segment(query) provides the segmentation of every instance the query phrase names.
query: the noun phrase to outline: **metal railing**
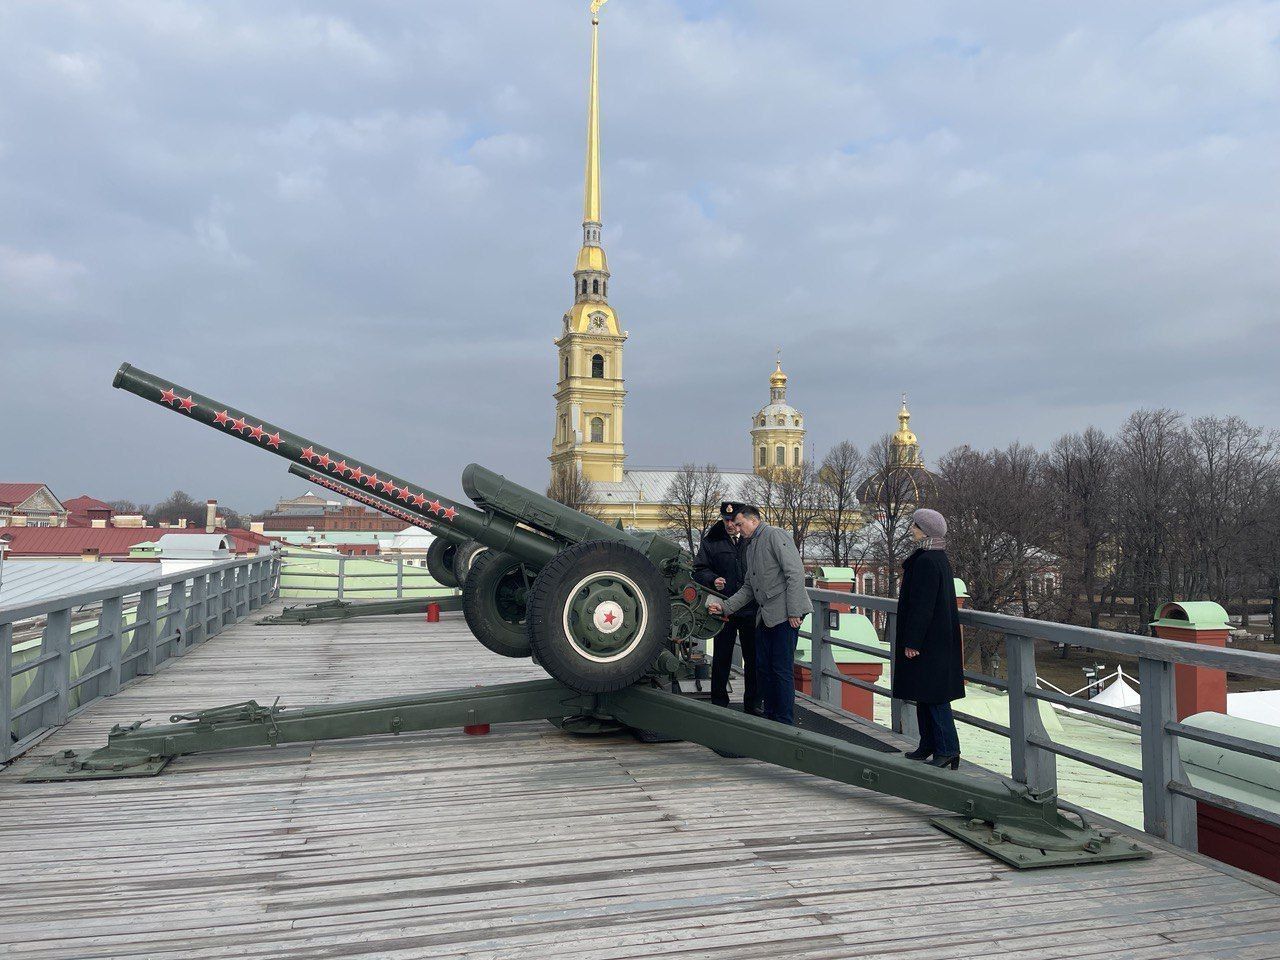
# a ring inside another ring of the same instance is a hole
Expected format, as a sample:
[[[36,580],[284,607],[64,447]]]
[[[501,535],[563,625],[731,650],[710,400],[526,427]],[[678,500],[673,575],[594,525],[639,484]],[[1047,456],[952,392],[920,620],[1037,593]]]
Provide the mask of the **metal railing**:
[[[178,657],[269,602],[277,595],[279,560],[273,553],[192,568],[181,572],[0,610],[0,764],[16,757],[96,700],[116,694],[122,685],[138,677],[153,674],[164,662]]]
[[[357,599],[415,599],[449,591],[436,581],[425,567],[425,560],[420,567],[414,560],[335,555],[331,553],[287,550],[282,553],[281,594],[293,598],[350,600]]]
[[[1197,847],[1197,800],[1280,827],[1280,815],[1192,786],[1183,768],[1177,745],[1181,737],[1254,757],[1280,762],[1280,747],[1188,725],[1177,720],[1174,665],[1183,664],[1280,681],[1280,657],[1271,654],[1212,647],[965,609],[958,611],[962,627],[1001,635],[1008,679],[965,671],[966,680],[1007,692],[1008,726],[955,710],[956,720],[1008,738],[1012,778],[1035,791],[1058,790],[1056,758],[1061,756],[1141,784],[1144,830],[1191,851]],[[812,604],[810,661],[797,664],[810,669],[813,698],[830,707],[841,708],[840,684],[852,685],[889,699],[893,731],[909,737],[919,736],[913,711],[888,688],[839,672],[832,648],[843,648],[892,662],[896,641],[897,600],[829,590],[809,589]],[[1092,702],[1037,686],[1036,640],[1138,658],[1141,692],[1139,713]],[[1052,740],[1042,721],[1038,703],[1045,702],[1128,726],[1141,738],[1141,767],[1136,767]],[[886,650],[830,636],[829,620],[833,604],[883,614]],[[1063,801],[1062,807],[1080,809]]]

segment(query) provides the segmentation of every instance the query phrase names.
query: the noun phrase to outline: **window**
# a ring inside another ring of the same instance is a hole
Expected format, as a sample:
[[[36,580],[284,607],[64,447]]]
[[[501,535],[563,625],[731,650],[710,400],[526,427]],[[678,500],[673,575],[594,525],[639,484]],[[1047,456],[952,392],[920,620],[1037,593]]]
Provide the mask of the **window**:
[[[599,416],[591,419],[590,428],[591,443],[600,443],[604,442],[604,421]]]
[[[600,292],[600,282],[598,278],[592,280],[592,293],[598,295]]]
[[[795,447],[793,451],[793,466],[800,466],[801,462],[801,447]]]
[[[570,362],[568,356],[565,356],[563,360],[563,374],[562,379],[568,380],[569,376],[569,366]]]
[[[587,280],[584,278],[581,282],[581,294],[585,296],[587,292]]]
[[[758,425],[763,428],[766,424],[766,420],[765,417],[761,416],[758,421]]]
[[[562,416],[560,419],[560,423],[559,438],[562,442],[568,440],[568,434],[567,417]]]
[[[762,467],[767,466],[767,450],[763,445],[759,449],[759,465]]]
[[[864,576],[863,585],[863,593],[870,595],[874,595],[875,591],[875,584],[874,577],[870,575]]]
[[[604,360],[603,356],[599,354],[595,354],[592,358],[591,363],[591,376],[595,379],[603,379],[605,375],[604,368]]]
[[[775,464],[778,466],[785,466],[785,448],[782,446],[777,446],[775,450]]]

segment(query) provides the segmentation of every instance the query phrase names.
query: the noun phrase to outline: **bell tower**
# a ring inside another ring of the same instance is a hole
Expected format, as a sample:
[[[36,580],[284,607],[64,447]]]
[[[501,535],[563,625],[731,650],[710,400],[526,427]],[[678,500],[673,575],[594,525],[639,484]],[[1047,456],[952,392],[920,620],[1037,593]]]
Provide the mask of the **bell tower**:
[[[555,430],[550,456],[553,472],[578,468],[587,481],[620,482],[623,478],[623,406],[625,395],[622,362],[626,332],[620,329],[616,315],[609,303],[610,272],[602,242],[599,92],[599,10],[607,0],[591,0],[592,32],[584,202],[583,240],[574,272],[573,307],[564,314],[561,334],[555,341],[558,351]]]

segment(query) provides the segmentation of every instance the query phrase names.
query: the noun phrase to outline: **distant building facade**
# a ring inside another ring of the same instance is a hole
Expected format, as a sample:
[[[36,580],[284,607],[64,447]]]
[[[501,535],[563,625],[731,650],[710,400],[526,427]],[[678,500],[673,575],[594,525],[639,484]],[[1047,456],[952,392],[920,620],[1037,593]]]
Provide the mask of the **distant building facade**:
[[[43,483],[0,483],[0,526],[52,528],[68,526],[68,509]]]
[[[275,509],[261,517],[264,531],[285,533],[296,532],[346,532],[397,533],[404,529],[404,522],[358,505],[326,500],[309,492],[301,496],[278,501]]]

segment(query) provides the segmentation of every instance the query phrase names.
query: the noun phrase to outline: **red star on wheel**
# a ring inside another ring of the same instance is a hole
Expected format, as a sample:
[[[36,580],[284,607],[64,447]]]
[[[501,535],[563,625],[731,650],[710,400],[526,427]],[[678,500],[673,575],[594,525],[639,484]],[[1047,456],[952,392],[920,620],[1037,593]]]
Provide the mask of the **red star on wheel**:
[[[616,618],[616,615],[612,611],[608,611],[602,618],[607,625],[612,625]]]
[[[451,521],[458,515],[458,511],[454,507],[450,506],[441,513],[445,520]]]
[[[192,396],[187,396],[189,397],[179,399],[180,408],[184,412],[190,412],[194,406],[194,401]]]
[[[224,426],[230,422],[230,418],[227,411],[223,410],[215,414],[215,424],[217,425]]]
[[[426,501],[426,497],[420,494],[415,494],[412,498],[412,504],[416,507],[421,507]]]
[[[301,450],[300,457],[309,462],[314,459],[316,455],[313,447],[309,446]]]
[[[365,477],[362,468],[358,465],[351,471],[350,478],[354,483],[358,483]]]
[[[443,510],[441,503],[437,500],[432,500],[427,503],[426,508],[428,512],[440,514]]]
[[[376,488],[379,484],[380,480],[376,474],[370,474],[365,477],[365,484],[371,488]]]
[[[254,425],[249,434],[252,439],[256,441],[260,440],[265,435],[265,431],[261,425]]]
[[[176,393],[171,389],[166,389],[162,392],[161,399],[162,403],[169,404],[174,403],[177,399]]]
[[[238,432],[243,432],[248,429],[248,425],[244,418],[239,418],[231,421],[231,428]]]
[[[327,469],[332,461],[331,460],[327,453],[322,453],[317,457],[316,462],[322,469]]]
[[[279,449],[281,442],[281,435],[277,432],[267,437],[267,444],[274,449]]]

